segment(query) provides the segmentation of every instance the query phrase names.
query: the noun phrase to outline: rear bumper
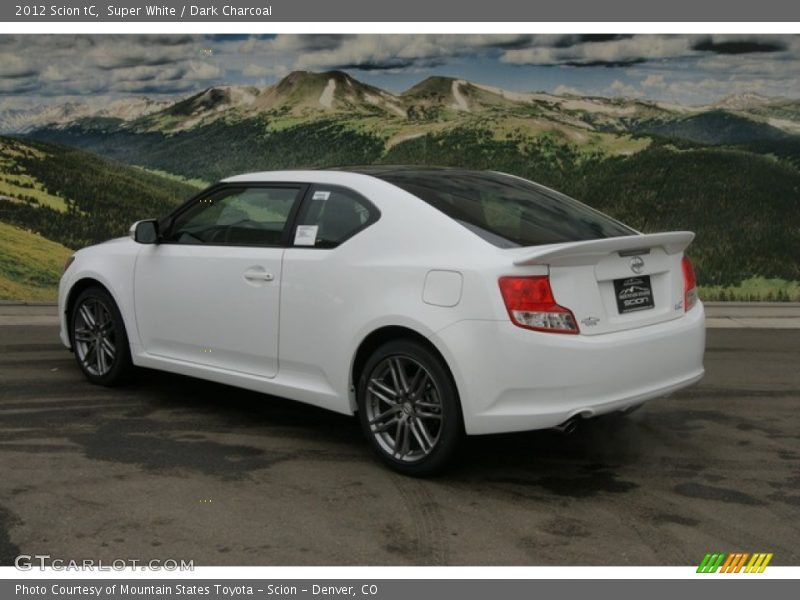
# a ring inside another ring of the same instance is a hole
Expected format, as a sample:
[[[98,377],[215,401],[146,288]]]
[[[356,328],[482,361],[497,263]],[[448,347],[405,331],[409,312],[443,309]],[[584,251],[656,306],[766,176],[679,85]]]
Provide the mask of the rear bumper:
[[[508,321],[460,321],[438,332],[433,341],[443,352],[453,370],[461,398],[466,430],[470,434],[483,434],[540,429],[554,427],[575,416],[590,417],[632,407],[654,398],[664,396],[698,381],[703,375],[703,356],[705,344],[704,310],[699,302],[689,313],[671,321],[630,330],[594,336],[569,335],[535,332],[518,328]]]

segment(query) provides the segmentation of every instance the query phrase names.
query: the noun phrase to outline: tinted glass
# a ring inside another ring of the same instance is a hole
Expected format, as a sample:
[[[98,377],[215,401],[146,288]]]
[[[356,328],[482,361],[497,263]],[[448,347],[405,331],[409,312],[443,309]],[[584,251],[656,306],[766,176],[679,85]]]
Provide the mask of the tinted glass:
[[[176,217],[168,235],[168,240],[177,243],[198,244],[277,246],[281,245],[286,224],[292,208],[300,193],[300,188],[253,187],[224,189],[198,201]]]
[[[501,174],[444,170],[440,171],[401,171],[380,173],[375,175],[420,198],[443,212],[489,242],[500,247],[529,246],[632,235],[633,230],[573,199],[528,181]]]
[[[298,218],[298,231],[295,237],[295,245],[328,248],[335,247],[376,220],[378,215],[376,209],[362,197],[351,190],[334,186],[317,185],[312,188],[309,198],[305,203]]]

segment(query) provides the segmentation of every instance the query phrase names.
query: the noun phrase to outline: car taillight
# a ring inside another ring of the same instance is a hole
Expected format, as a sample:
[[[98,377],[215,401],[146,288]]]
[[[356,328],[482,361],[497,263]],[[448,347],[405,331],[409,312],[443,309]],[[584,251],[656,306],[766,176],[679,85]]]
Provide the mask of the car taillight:
[[[685,311],[690,310],[696,303],[698,298],[696,286],[696,278],[694,270],[690,260],[685,255],[682,259],[682,267],[684,283],[684,303]]]
[[[504,302],[512,322],[519,327],[540,331],[575,334],[579,332],[574,316],[570,310],[557,304],[553,295],[548,276],[538,276],[516,277],[508,276],[499,278],[499,285]]]

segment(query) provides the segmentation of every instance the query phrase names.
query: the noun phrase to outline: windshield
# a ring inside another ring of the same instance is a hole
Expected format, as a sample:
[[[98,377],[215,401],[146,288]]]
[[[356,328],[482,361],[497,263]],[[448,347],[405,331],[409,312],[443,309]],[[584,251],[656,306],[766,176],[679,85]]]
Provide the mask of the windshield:
[[[433,171],[403,171],[387,172],[375,175],[418,197],[451,217],[490,243],[503,248],[539,245],[633,235],[635,231],[571,198],[524,179],[497,173],[448,170]]]

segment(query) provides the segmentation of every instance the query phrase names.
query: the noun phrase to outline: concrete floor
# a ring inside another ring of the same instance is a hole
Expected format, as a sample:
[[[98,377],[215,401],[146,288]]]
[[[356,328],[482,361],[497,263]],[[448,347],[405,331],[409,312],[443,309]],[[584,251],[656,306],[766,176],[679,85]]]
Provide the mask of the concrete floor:
[[[88,385],[49,324],[0,325],[0,565],[10,565],[17,554],[45,554],[64,559],[185,559],[200,565],[409,565],[692,565],[710,551],[774,552],[773,566],[800,563],[800,335],[796,330],[718,329],[709,330],[705,380],[695,387],[651,404],[627,417],[595,419],[567,438],[548,431],[471,439],[458,466],[439,478],[421,481],[391,474],[372,456],[354,420],[289,401],[146,370],[132,386],[111,390]]]

